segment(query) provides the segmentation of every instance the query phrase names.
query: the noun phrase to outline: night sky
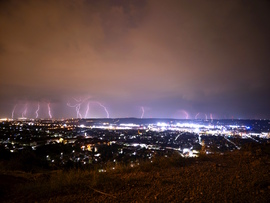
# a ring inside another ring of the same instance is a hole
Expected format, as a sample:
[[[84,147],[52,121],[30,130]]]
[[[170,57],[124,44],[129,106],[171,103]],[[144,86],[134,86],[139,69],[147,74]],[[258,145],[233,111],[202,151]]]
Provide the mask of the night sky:
[[[48,105],[51,109],[52,118],[81,117],[106,117],[105,105],[112,118],[120,117],[171,118],[203,118],[212,116],[214,118],[270,118],[270,1],[264,0],[212,0],[207,1],[175,0],[106,0],[59,0],[0,0],[0,117],[12,117],[12,109],[14,118],[22,117],[35,118],[38,112],[38,118],[49,118]]]

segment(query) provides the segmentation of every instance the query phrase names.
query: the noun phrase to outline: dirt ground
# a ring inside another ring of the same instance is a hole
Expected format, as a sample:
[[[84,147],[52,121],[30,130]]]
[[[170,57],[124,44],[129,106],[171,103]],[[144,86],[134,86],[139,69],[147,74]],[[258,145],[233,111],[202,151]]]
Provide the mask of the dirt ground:
[[[36,188],[30,190],[22,189],[29,181],[29,177],[25,178],[8,174],[0,174],[1,182],[0,187],[2,195],[1,201],[6,202],[261,202],[270,202],[270,160],[268,154],[245,152],[239,152],[237,151],[229,154],[198,159],[193,160],[184,165],[174,166],[176,165],[162,166],[155,166],[151,167],[151,164],[124,171],[119,170],[104,173],[94,180],[97,182],[93,184],[93,177],[88,179],[85,175],[83,182],[79,183],[73,187],[65,187],[65,185],[60,185],[58,189],[45,191],[39,195],[38,190],[43,188],[40,185]],[[41,181],[38,176],[35,181]]]

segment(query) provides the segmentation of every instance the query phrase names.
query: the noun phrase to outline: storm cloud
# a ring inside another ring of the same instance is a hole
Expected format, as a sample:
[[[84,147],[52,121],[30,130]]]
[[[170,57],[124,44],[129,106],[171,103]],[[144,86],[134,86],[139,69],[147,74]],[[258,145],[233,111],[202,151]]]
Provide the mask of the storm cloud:
[[[43,105],[42,117],[46,117],[46,104],[50,103],[54,118],[76,117],[76,109],[66,106],[67,102],[75,105],[76,101],[90,98],[81,105],[81,113],[85,112],[89,101],[91,106],[88,117],[105,117],[103,110],[96,102],[100,102],[108,108],[111,117],[125,117],[130,116],[141,117],[141,106],[145,107],[145,117],[162,117],[185,118],[183,111],[189,112],[189,118],[193,118],[198,112],[220,118],[270,118],[270,86],[269,82],[270,66],[270,2],[265,0],[253,1],[230,0],[196,1],[173,0],[169,1],[150,0],[128,1],[123,0],[107,1],[68,0],[30,0],[22,1],[0,1],[0,66],[1,70],[0,83],[0,117],[11,117],[11,112],[17,103],[14,117],[20,117],[27,105],[27,117],[34,117],[38,102]]]

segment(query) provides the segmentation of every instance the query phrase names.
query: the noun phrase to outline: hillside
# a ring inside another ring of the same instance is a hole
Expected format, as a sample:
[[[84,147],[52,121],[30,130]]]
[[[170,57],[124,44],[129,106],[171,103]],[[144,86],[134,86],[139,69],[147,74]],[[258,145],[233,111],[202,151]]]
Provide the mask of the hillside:
[[[107,169],[106,173],[100,173],[96,170],[81,170],[59,171],[52,171],[40,173],[27,173],[16,171],[1,171],[1,184],[0,182],[1,201],[6,202],[269,202],[270,198],[270,144],[261,146],[252,146],[243,150],[231,152],[223,155],[203,155],[198,158],[186,159],[176,155],[167,158],[163,157],[158,157],[152,162],[143,162],[133,168],[121,165],[114,170]]]

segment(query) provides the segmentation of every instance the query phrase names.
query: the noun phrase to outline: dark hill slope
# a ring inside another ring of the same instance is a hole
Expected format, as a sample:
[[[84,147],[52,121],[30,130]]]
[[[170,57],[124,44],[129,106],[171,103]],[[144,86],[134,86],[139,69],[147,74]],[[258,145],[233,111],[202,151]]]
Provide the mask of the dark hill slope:
[[[158,158],[151,163],[141,163],[139,166],[132,168],[121,166],[117,169],[104,173],[100,173],[93,171],[74,171],[64,172],[58,171],[47,174],[28,174],[16,184],[12,186],[9,185],[10,190],[5,189],[2,201],[7,202],[269,202],[270,198],[270,172],[269,145],[259,148],[249,148],[245,150],[232,152],[224,155],[217,155],[203,156],[197,159],[184,159],[179,157],[165,158]],[[9,173],[5,180],[8,181]],[[16,177],[16,172],[12,174]]]

